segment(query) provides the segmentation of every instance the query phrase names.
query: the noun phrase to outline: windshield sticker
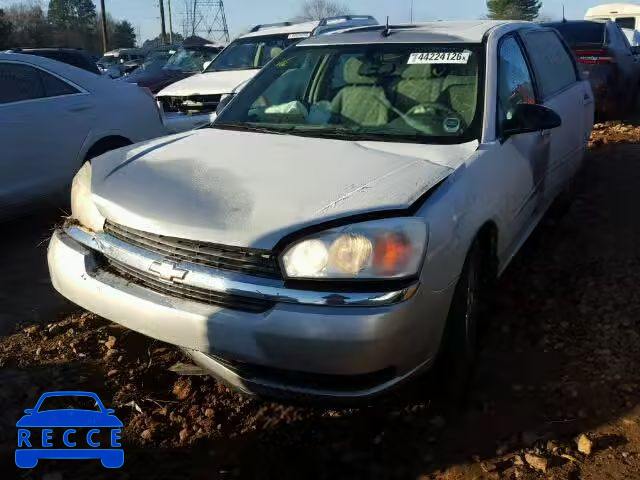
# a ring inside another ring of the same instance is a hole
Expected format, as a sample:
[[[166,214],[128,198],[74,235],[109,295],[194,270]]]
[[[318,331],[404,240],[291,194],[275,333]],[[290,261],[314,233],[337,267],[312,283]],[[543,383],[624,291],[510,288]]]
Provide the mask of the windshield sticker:
[[[452,52],[451,51],[445,52],[441,51],[416,53],[411,53],[408,60],[407,64],[467,64],[471,55],[471,51],[465,50],[466,51]]]
[[[453,117],[449,117],[444,120],[443,124],[444,130],[448,133],[457,133],[460,129],[460,120],[457,118]]]
[[[310,33],[293,33],[288,35],[288,39],[301,39],[310,37]]]

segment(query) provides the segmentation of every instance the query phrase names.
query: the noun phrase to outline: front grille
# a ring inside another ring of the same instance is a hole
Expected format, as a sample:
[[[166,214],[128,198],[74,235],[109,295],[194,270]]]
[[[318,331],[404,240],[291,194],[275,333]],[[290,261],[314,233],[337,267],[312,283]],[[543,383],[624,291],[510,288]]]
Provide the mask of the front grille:
[[[162,280],[152,275],[130,267],[107,257],[103,257],[104,270],[127,280],[132,283],[150,290],[177,298],[230,309],[253,313],[262,313],[274,307],[275,303],[270,301],[212,291],[207,289]]]
[[[275,255],[269,251],[220,245],[195,241],[148,233],[115,224],[111,222],[107,222],[104,229],[105,232],[122,241],[156,253],[168,259],[179,261],[185,261],[218,269],[237,272],[255,276],[279,279],[283,278]]]
[[[180,97],[178,96],[157,97],[161,103],[165,112],[170,113],[174,113],[179,112],[187,114],[198,114],[211,113],[215,112],[221,99],[222,95],[220,94],[214,95],[196,95]]]

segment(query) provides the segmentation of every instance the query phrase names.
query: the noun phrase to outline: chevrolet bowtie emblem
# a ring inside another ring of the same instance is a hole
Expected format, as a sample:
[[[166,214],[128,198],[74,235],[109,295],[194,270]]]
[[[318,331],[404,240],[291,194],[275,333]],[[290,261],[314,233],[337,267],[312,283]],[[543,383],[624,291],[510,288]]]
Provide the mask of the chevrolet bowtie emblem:
[[[170,281],[177,280],[183,280],[189,271],[178,268],[176,263],[167,261],[162,262],[155,262],[149,267],[149,271],[155,274],[162,279]]]

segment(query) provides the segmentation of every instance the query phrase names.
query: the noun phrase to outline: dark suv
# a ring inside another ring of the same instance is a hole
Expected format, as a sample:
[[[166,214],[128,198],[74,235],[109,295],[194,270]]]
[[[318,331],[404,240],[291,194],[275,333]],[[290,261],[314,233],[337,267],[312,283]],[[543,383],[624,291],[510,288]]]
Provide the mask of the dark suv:
[[[96,74],[100,76],[100,72],[95,62],[89,54],[84,50],[68,48],[31,48],[23,49],[17,48],[10,50],[10,52],[24,54],[34,55],[44,57],[74,66]]]
[[[574,52],[583,77],[590,81],[596,100],[596,109],[598,113],[606,115],[620,113],[633,106],[637,95],[640,78],[640,47],[631,47],[625,35],[615,22],[573,21],[548,23],[544,26],[555,28],[564,38]]]

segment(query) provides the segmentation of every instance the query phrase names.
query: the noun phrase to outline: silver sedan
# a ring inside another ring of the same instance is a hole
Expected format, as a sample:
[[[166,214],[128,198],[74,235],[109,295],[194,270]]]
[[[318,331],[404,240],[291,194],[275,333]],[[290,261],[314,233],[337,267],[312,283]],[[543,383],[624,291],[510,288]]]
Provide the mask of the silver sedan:
[[[478,306],[486,285],[501,273],[553,202],[568,200],[571,183],[581,164],[593,117],[593,98],[589,85],[580,79],[572,54],[555,31],[526,23],[475,22],[369,27],[303,41],[266,66],[221,112],[211,128],[200,129],[107,154],[84,166],[75,178],[72,196],[73,220],[54,234],[49,247],[49,264],[54,287],[72,301],[104,317],[152,337],[179,346],[218,377],[245,392],[337,398],[364,398],[377,395],[432,367],[439,358],[453,380],[462,381],[474,354]]]

